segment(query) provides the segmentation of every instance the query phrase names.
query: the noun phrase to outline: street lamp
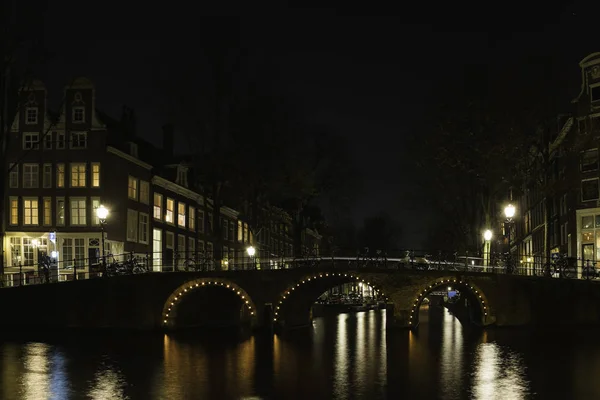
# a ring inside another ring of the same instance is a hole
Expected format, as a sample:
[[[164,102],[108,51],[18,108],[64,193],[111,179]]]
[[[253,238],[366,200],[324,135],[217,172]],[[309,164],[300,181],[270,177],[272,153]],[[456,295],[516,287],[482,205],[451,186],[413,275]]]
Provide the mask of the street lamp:
[[[106,268],[105,247],[105,226],[107,218],[109,214],[108,210],[105,206],[101,205],[96,209],[96,215],[100,222],[102,238],[101,237],[102,253],[103,273],[105,277],[107,272]]]
[[[256,250],[255,249],[253,246],[249,246],[246,250],[250,258],[251,258],[254,269],[256,269],[255,266],[255,258],[254,258]]]
[[[487,268],[489,267],[490,254],[491,240],[493,236],[492,230],[488,229],[486,230],[485,230],[483,235],[484,241],[484,271],[487,272]]]
[[[513,220],[514,215],[515,217],[516,210],[515,206],[509,203],[504,209],[504,213],[506,218],[507,230],[508,247],[507,260],[507,273],[511,273],[512,271],[510,268],[510,260],[511,256],[510,252],[511,242],[511,227]]]

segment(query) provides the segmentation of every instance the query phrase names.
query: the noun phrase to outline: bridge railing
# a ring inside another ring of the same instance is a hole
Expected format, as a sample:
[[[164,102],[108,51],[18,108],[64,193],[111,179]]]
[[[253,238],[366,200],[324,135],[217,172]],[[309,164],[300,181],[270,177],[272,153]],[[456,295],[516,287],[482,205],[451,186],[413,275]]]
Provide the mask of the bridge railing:
[[[159,253],[127,253],[115,255],[109,254],[104,257],[75,258],[64,260],[54,260],[47,256],[39,254],[35,258],[30,255],[28,263],[17,262],[6,267],[0,283],[4,287],[31,285],[53,282],[61,282],[86,279],[105,278],[121,275],[162,272],[160,273],[228,270],[233,271],[256,270],[273,270],[297,268],[375,268],[389,270],[440,271],[523,275],[527,276],[566,279],[600,280],[600,262],[592,259],[575,258],[556,253],[547,259],[538,254],[522,254],[492,253],[488,256],[453,253],[431,252],[404,250],[389,256],[383,252],[374,251],[344,252],[340,251],[328,254],[311,253],[298,256],[276,254],[266,251],[257,252],[252,256],[239,252],[229,259],[230,252],[221,260],[215,260],[211,254],[199,252],[193,254],[171,251]]]

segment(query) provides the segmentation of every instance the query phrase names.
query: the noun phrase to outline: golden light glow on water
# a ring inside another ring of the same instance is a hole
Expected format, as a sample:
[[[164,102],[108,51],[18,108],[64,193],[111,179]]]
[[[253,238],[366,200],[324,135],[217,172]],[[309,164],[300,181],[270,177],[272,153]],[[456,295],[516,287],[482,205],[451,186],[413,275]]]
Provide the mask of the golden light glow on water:
[[[524,379],[525,371],[524,366],[520,356],[507,350],[502,351],[496,343],[483,343],[479,345],[475,359],[475,370],[473,388],[473,399],[487,400],[490,399],[513,399],[517,400],[527,398],[528,394],[528,382]]]
[[[114,366],[104,364],[99,366],[100,367],[94,377],[94,381],[87,397],[94,400],[115,399],[121,399],[125,398],[124,392],[124,388],[127,384],[121,372]]]
[[[441,353],[440,378],[442,385],[445,389],[445,398],[455,398],[460,395],[461,385],[456,384],[461,381],[463,372],[464,361],[464,357],[462,345],[464,340],[462,326],[458,319],[453,316],[447,309],[443,309],[442,334]]]
[[[366,326],[365,322],[366,316],[365,312],[356,313],[357,326],[356,333],[356,338],[353,373],[354,376],[353,381],[357,383],[363,383],[362,379],[365,373],[365,368],[368,362],[367,342],[365,338],[366,334],[365,330]],[[369,343],[375,339],[374,335],[369,335]]]
[[[49,377],[50,373],[50,361],[48,355],[50,346],[43,343],[28,343],[25,348],[24,367],[24,372],[22,377],[23,399],[30,400],[35,400],[50,399],[52,395],[50,388],[50,381]]]
[[[340,314],[337,318],[338,325],[337,326],[337,333],[335,345],[334,385],[332,390],[336,398],[345,398],[349,395],[348,390],[349,369],[348,358],[347,335],[347,326],[348,314]]]

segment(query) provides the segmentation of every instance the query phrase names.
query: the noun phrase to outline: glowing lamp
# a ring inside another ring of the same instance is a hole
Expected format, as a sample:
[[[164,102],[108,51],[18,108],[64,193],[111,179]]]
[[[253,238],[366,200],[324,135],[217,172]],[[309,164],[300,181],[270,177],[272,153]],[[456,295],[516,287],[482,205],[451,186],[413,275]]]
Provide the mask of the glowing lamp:
[[[516,210],[514,205],[510,204],[505,207],[504,212],[505,216],[510,219],[514,217]]]

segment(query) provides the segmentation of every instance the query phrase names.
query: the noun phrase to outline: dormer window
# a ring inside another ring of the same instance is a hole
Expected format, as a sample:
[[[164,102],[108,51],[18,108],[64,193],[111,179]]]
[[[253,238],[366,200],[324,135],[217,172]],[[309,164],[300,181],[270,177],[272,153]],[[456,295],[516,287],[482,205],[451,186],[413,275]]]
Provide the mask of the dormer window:
[[[26,110],[26,116],[25,123],[28,124],[37,124],[38,122],[38,108],[36,107],[27,107]]]
[[[186,187],[188,186],[187,177],[187,168],[182,166],[177,166],[177,178],[176,183],[182,186]]]
[[[76,106],[72,108],[72,122],[75,123],[84,123],[85,121],[85,108],[82,106]]]

